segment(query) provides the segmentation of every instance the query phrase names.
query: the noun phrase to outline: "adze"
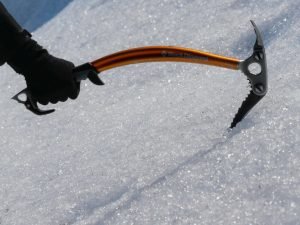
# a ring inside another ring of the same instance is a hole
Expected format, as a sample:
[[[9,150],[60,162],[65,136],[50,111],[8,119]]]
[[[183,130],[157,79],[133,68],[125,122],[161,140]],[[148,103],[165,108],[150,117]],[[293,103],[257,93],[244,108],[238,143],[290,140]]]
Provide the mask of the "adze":
[[[74,78],[77,82],[88,79],[96,85],[105,85],[98,76],[98,74],[110,69],[131,64],[151,62],[182,62],[202,64],[221,67],[236,70],[240,70],[245,74],[251,85],[251,91],[240,107],[229,128],[234,128],[249,112],[266,94],[268,89],[267,78],[267,72],[266,57],[263,43],[261,35],[255,23],[251,21],[256,34],[256,41],[253,50],[253,54],[245,60],[240,60],[238,59],[210,53],[188,48],[171,46],[153,46],[134,48],[118,52],[101,58],[89,63],[86,63],[77,67],[73,70]],[[28,110],[38,115],[43,115],[51,113],[55,111],[54,109],[48,110],[41,110],[38,106],[36,101],[27,88],[23,90],[12,98],[25,105]],[[26,100],[22,100],[20,96],[26,94]]]

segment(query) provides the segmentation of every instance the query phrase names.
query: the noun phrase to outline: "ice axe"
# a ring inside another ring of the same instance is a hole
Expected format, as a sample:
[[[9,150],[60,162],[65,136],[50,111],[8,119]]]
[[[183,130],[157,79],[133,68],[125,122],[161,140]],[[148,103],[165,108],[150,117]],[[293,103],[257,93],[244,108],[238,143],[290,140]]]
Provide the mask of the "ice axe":
[[[229,128],[234,128],[249,112],[266,94],[268,89],[267,78],[267,74],[266,57],[263,43],[261,35],[255,23],[251,21],[256,34],[256,41],[253,50],[253,54],[245,60],[241,60],[234,58],[210,53],[188,48],[171,46],[153,46],[134,48],[118,52],[101,58],[89,63],[86,63],[77,67],[73,70],[74,78],[78,81],[89,79],[94,85],[105,85],[98,76],[98,74],[107,70],[122,66],[133,64],[151,62],[181,62],[203,64],[231,69],[234,70],[240,70],[245,74],[251,85],[251,91],[240,107]],[[25,105],[27,109],[38,115],[44,115],[54,112],[54,109],[48,110],[41,110],[28,89],[25,89],[12,98]],[[20,95],[26,94],[26,100],[21,100]]]

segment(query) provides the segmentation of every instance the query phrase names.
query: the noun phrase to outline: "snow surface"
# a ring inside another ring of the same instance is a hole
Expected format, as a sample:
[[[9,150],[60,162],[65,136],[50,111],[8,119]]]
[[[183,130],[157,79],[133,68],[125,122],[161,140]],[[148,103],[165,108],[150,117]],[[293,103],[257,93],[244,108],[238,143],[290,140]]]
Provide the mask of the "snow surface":
[[[133,47],[149,45],[177,45],[200,49],[243,59],[250,56],[255,36],[249,20],[253,18],[263,33],[268,60],[270,92],[233,131],[228,132],[227,128],[241,103],[249,91],[248,83],[241,73],[219,68],[181,63],[157,63],[133,65],[104,72],[101,76],[106,85],[102,87],[97,87],[88,82],[82,83],[82,90],[78,100],[49,106],[57,109],[56,113],[43,117],[34,116],[23,107],[9,98],[26,86],[23,78],[17,75],[7,66],[1,67],[0,124],[0,225],[49,224],[53,225],[140,224],[282,224],[291,225],[300,224],[300,69],[299,57],[300,47],[300,1],[276,0],[261,1],[249,0],[172,0],[133,0],[129,1],[113,0],[73,0],[58,15],[34,32],[34,37],[54,54],[80,64],[117,51]],[[37,1],[30,0],[32,9],[37,5]]]

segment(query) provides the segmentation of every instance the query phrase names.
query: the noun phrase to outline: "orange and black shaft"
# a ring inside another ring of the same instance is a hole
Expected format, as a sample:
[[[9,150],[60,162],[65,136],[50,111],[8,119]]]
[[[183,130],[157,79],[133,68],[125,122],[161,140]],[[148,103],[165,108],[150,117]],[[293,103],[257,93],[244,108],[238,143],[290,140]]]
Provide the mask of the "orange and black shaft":
[[[239,64],[241,60],[235,58],[227,57],[198,50],[187,48],[171,46],[150,46],[146,47],[134,48],[118,52],[101,58],[94,61],[90,63],[97,71],[99,73],[111,69],[122,66],[133,64],[151,62],[181,62],[203,64],[215,66],[222,67],[235,70],[239,70]]]
[[[97,74],[107,70],[115,68],[132,64],[154,62],[180,62],[202,64],[221,67],[236,70],[240,70],[240,64],[242,61],[238,59],[210,53],[198,50],[188,48],[172,46],[150,46],[144,47],[134,48],[118,52],[105,56],[90,63],[86,63],[75,68],[73,71],[75,79],[78,81],[84,80],[88,78],[91,82],[97,85],[102,85],[104,84],[97,75]]]

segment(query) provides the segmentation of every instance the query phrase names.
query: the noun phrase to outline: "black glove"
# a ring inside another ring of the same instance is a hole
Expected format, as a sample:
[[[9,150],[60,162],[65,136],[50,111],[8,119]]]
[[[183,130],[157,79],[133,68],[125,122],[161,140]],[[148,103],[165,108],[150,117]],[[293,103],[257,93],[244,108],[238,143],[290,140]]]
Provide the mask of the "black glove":
[[[25,76],[27,87],[31,92],[32,96],[41,104],[56,103],[59,101],[65,101],[69,98],[74,99],[78,96],[80,88],[79,87],[79,83],[74,80],[73,73],[74,64],[65,60],[57,58],[51,55],[34,41],[30,39],[7,63],[17,72]]]
[[[0,65],[6,62],[18,73],[22,74],[25,77],[28,89],[36,100],[41,104],[56,103],[59,101],[65,101],[69,98],[74,99],[79,95],[80,86],[74,79],[72,71],[74,67],[74,64],[65,60],[57,58],[51,55],[35,41],[31,39],[31,35],[19,25],[7,11],[0,1]]]

